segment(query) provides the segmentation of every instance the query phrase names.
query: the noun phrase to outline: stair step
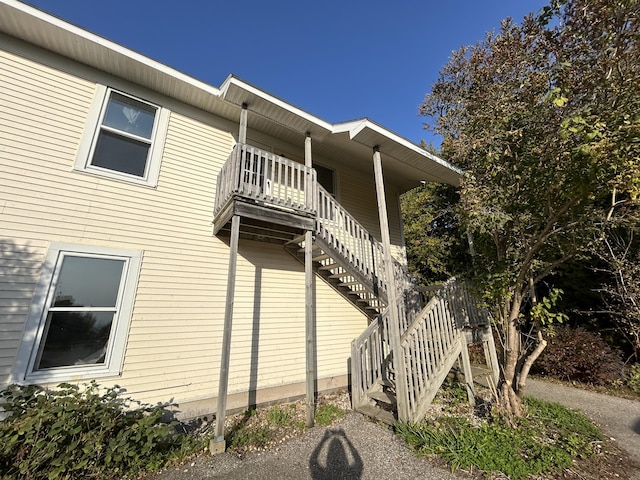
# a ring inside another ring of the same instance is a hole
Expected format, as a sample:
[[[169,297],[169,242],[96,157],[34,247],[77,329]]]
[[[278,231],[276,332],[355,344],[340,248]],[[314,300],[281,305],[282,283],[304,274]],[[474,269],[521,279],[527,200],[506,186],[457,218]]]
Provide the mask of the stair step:
[[[347,282],[341,282],[337,285],[343,286],[346,286],[361,285],[361,282],[357,281],[351,281]]]
[[[317,268],[320,270],[331,270],[340,266],[336,263],[330,263],[332,264],[323,265]]]
[[[359,289],[357,290],[351,290],[347,293],[350,295],[360,295],[361,293],[365,293],[369,291],[365,289]]]
[[[333,279],[337,279],[350,276],[352,275],[350,273],[345,271],[346,272],[342,272],[330,275],[329,278]]]
[[[304,247],[300,247],[302,248],[298,248],[297,252],[298,254],[302,254],[306,252],[306,248]],[[312,248],[313,251],[316,251],[320,249],[321,248],[316,245],[313,245]]]
[[[379,391],[368,392],[367,396],[372,399],[377,401],[391,405],[397,405],[397,400],[396,396],[388,392]]]
[[[301,236],[296,237],[285,244],[288,245],[295,244],[299,244],[305,240],[305,235],[301,235]]]
[[[356,411],[368,416],[375,418],[387,424],[392,425],[397,422],[395,415],[391,412],[372,405],[365,405],[356,408]]]
[[[324,253],[320,254],[322,255],[315,256],[313,257],[313,261],[319,261],[329,259],[330,257],[328,254]]]

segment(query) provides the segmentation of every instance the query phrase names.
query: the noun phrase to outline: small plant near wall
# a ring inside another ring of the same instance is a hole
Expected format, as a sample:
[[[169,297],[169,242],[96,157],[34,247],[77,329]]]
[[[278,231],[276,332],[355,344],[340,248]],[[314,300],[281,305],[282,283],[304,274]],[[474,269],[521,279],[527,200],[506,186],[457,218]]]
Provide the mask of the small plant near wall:
[[[154,471],[164,466],[172,459],[187,455],[198,448],[189,437],[177,434],[173,426],[162,422],[163,410],[159,407],[144,406],[130,399],[121,397],[122,390],[118,387],[102,389],[94,382],[80,386],[62,383],[53,391],[34,386],[11,386],[0,393],[0,404],[7,417],[0,424],[0,469],[4,479],[22,479],[121,478],[134,475],[142,471]]]

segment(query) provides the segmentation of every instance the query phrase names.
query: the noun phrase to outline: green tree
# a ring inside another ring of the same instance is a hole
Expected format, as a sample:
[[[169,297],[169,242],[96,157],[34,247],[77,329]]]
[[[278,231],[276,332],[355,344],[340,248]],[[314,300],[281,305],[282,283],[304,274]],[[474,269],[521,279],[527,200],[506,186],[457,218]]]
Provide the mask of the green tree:
[[[459,200],[459,195],[455,188],[447,185],[427,183],[406,193],[401,198],[403,222],[408,263],[413,274],[417,274],[423,284],[428,285],[445,281],[450,277],[465,273],[471,264],[465,235],[460,228],[455,212],[455,207]]]
[[[536,289],[556,268],[601,241],[604,227],[615,219],[621,209],[637,202],[640,188],[639,124],[640,88],[638,71],[640,3],[636,0],[568,0],[547,6],[538,17],[527,16],[520,25],[506,19],[497,33],[488,34],[485,40],[454,53],[420,108],[422,114],[433,119],[433,130],[443,135],[442,153],[467,172],[460,190],[460,221],[473,237],[476,253],[474,260],[475,273],[487,301],[492,305],[504,348],[500,390],[502,403],[509,412],[518,414],[529,368],[547,344],[538,328],[537,346],[528,352],[522,348],[521,331],[529,322],[539,325],[560,317],[553,311],[559,292],[552,289],[539,300]]]

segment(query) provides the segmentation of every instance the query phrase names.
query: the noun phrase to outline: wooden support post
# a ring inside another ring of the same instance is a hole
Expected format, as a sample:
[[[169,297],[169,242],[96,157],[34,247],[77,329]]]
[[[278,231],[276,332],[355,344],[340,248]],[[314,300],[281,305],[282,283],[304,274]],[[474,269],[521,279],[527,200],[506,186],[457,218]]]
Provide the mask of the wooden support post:
[[[407,375],[406,374],[405,359],[402,351],[400,339],[400,321],[398,307],[398,302],[393,265],[388,218],[380,151],[376,145],[373,150],[373,159],[376,189],[381,234],[384,253],[384,263],[385,279],[389,289],[387,293],[390,317],[389,333],[396,375],[396,387],[398,414],[398,421],[410,421],[409,415]]]
[[[305,321],[306,343],[306,426],[311,428],[314,424],[315,412],[315,348],[316,344],[315,335],[315,293],[313,287],[313,232],[309,230],[305,232]],[[311,143],[311,137],[308,133],[305,139],[305,166],[312,167]],[[311,179],[307,176],[307,184],[305,190],[305,194],[309,195],[313,190],[311,183]]]
[[[215,438],[210,441],[210,449],[211,453],[221,453],[225,451],[224,429],[226,409],[228,381],[232,326],[236,276],[237,259],[239,238],[240,218],[237,214],[232,217],[228,274],[228,280],[226,296],[225,314],[220,367],[218,395],[217,399],[216,422]]]
[[[238,139],[238,143],[245,144],[247,140],[247,129],[248,105],[243,102],[240,117],[240,122]]]
[[[473,385],[473,376],[471,366],[466,338],[464,331],[462,331],[460,336],[461,348],[461,353],[460,353],[463,372],[465,380],[465,384],[467,392],[468,397],[469,405],[473,407],[475,406],[475,391]]]

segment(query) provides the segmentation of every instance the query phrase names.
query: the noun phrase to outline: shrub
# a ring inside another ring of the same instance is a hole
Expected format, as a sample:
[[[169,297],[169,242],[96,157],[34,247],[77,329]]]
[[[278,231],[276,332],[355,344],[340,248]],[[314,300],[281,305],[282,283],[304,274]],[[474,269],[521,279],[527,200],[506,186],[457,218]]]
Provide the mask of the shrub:
[[[130,399],[121,398],[119,386],[101,391],[95,381],[81,387],[69,384],[60,384],[56,390],[48,390],[35,386],[11,386],[0,393],[0,402],[8,417],[0,423],[0,469],[7,479],[121,478],[143,470],[154,470],[162,467],[172,455],[173,451],[181,447],[182,438],[175,434],[175,429],[161,421],[163,411],[158,407],[144,407]],[[132,409],[133,404],[139,408]]]
[[[554,334],[549,340],[548,345],[533,366],[533,372],[554,377],[562,380],[577,381],[597,385],[609,385],[622,377],[624,367],[620,350],[612,347],[596,333],[592,332],[580,327],[574,328],[563,326],[554,329]]]

